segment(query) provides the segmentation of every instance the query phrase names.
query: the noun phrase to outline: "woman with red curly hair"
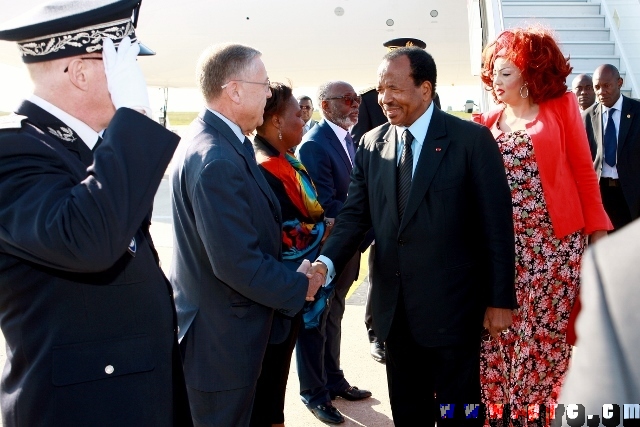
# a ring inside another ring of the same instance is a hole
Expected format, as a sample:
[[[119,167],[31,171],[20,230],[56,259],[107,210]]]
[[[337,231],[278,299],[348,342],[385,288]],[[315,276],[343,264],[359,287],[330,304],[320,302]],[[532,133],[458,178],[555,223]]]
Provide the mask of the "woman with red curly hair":
[[[612,226],[604,210],[584,128],[575,96],[567,90],[565,82],[572,69],[550,33],[540,28],[518,28],[505,31],[483,51],[482,80],[501,108],[479,115],[474,119],[490,128],[500,148],[512,193],[516,248],[516,292],[519,308],[513,311],[513,325],[501,334],[485,339],[482,344],[481,365],[482,397],[492,417],[508,407],[510,418],[522,420],[538,411],[536,405],[555,403],[570,360],[571,346],[566,340],[568,318],[578,292],[580,263],[586,241],[585,237],[590,235],[593,242],[605,235]]]

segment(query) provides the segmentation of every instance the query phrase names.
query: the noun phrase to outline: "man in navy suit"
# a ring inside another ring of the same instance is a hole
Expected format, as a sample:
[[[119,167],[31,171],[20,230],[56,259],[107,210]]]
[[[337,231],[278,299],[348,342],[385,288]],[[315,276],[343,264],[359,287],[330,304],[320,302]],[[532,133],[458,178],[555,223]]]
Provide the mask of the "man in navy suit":
[[[640,102],[622,95],[620,91],[623,81],[616,67],[610,64],[605,64],[598,67],[593,74],[593,84],[598,102],[583,112],[584,121],[596,172],[599,178],[600,189],[604,206],[614,226],[614,230],[618,230],[640,216]]]
[[[349,130],[358,121],[358,109],[361,99],[350,84],[339,81],[322,84],[318,90],[318,98],[324,119],[307,133],[297,149],[297,154],[315,184],[319,201],[325,212],[325,223],[330,230],[346,199],[355,153],[355,148]],[[331,402],[337,395],[349,400],[358,400],[372,396],[370,392],[350,385],[340,367],[341,323],[345,308],[346,295],[359,272],[360,251],[353,252],[346,268],[336,280],[334,292],[318,326],[301,330],[297,341],[296,354],[302,400],[319,420],[335,423],[343,422],[344,418]]]
[[[271,95],[267,73],[258,51],[250,47],[234,44],[215,46],[203,52],[197,69],[199,85],[207,106],[194,121],[184,142],[178,150],[171,178],[175,240],[170,280],[175,290],[186,381],[193,418],[196,426],[249,426],[256,386],[267,344],[281,342],[288,336],[290,323],[284,316],[292,316],[302,309],[306,297],[312,300],[321,283],[312,286],[304,273],[309,262],[303,262],[302,272],[291,272],[282,262],[281,240],[282,218],[279,203],[256,163],[251,143],[245,136],[262,123],[266,101]]]
[[[138,52],[150,52],[136,41],[135,27],[139,0],[98,0],[90,2],[56,1],[0,26],[0,39],[17,41],[34,84],[34,92],[13,114],[0,119],[0,324],[7,346],[7,360],[2,377],[0,396],[4,426],[189,426],[191,422],[176,333],[177,327],[171,287],[161,270],[149,231],[151,209],[156,192],[180,138],[151,119],[146,83],[136,60]]]
[[[389,122],[365,134],[357,151],[348,197],[311,271],[331,276],[342,271],[370,228],[374,228],[376,247],[372,276],[375,284],[371,292],[373,323],[378,338],[386,343],[386,366],[393,419],[396,426],[432,425],[439,414],[438,404],[455,404],[454,419],[438,419],[438,426],[482,425],[483,419],[466,419],[464,404],[480,402],[480,341],[483,324],[494,337],[511,324],[512,309],[516,304],[514,288],[515,259],[511,198],[500,152],[488,129],[445,113],[434,107],[432,98],[436,85],[436,67],[432,57],[424,49],[405,47],[388,52],[378,70],[378,94]]]

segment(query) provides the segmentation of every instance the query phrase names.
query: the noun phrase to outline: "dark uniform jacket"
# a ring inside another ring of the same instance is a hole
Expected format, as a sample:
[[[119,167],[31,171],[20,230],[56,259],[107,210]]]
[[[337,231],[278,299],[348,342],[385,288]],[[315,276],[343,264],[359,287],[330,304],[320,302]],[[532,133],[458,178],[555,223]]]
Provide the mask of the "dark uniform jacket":
[[[0,133],[0,323],[7,345],[7,361],[3,373],[0,393],[4,426],[152,426],[189,425],[190,419],[187,406],[176,407],[173,402],[186,403],[184,384],[177,347],[175,313],[170,285],[162,272],[149,233],[149,216],[156,191],[177,144],[179,138],[156,123],[129,109],[119,109],[107,129],[103,143],[93,154],[73,130],[53,116],[30,102],[23,102],[16,115],[3,118]]]

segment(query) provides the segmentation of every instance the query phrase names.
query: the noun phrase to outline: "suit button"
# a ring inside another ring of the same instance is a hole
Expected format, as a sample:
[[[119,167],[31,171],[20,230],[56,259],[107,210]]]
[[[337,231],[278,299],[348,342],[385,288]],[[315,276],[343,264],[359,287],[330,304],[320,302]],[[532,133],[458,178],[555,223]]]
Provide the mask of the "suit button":
[[[405,240],[401,239],[399,239],[398,242],[399,245],[402,246],[405,244]]]
[[[396,276],[399,277],[401,276],[401,273],[398,271],[396,271]]]
[[[279,216],[277,215],[274,216],[275,221],[279,223],[280,221]]]
[[[109,375],[113,373],[114,371],[114,367],[111,365],[107,365],[105,368],[105,373]]]

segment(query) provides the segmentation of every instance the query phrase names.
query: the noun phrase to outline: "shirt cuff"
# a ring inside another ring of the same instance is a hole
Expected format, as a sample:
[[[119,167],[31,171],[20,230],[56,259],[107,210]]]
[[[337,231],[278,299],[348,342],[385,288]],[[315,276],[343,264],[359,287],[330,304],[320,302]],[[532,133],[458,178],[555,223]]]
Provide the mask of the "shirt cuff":
[[[327,286],[335,277],[335,271],[333,263],[330,259],[325,256],[321,255],[320,254],[316,260],[317,261],[319,261],[323,263],[327,266],[327,275],[325,283],[323,286]]]

